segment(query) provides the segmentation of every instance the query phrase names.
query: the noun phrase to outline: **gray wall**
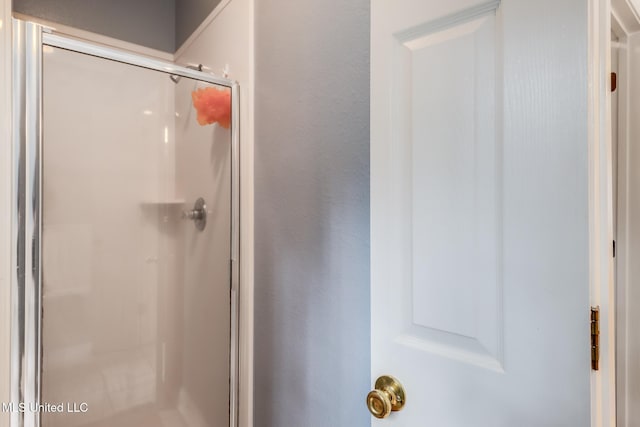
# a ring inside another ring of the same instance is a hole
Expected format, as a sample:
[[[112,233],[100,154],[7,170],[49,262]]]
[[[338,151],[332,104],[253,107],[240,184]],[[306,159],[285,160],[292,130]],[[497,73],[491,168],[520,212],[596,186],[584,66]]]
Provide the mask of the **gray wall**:
[[[222,0],[175,0],[176,4],[175,19],[175,23],[176,49],[178,49],[202,22],[220,2]]]
[[[175,5],[174,0],[13,0],[13,10],[23,14],[124,40],[164,51],[173,53],[176,47],[175,36]]]
[[[369,335],[369,1],[261,0],[256,3],[256,18],[255,265],[255,427],[363,427],[371,425],[364,401],[370,385]]]
[[[13,10],[19,13],[97,33],[171,53],[178,49],[219,3],[222,0],[13,0]]]

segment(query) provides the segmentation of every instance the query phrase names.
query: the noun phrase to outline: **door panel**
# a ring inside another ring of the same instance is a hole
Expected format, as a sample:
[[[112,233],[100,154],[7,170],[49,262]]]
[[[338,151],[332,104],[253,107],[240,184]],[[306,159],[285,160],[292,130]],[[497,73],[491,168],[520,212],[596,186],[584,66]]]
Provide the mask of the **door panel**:
[[[426,27],[407,36],[401,34],[397,47],[405,58],[397,64],[402,68],[407,67],[410,74],[409,113],[402,116],[410,123],[397,123],[412,130],[407,142],[412,167],[405,169],[407,182],[402,187],[407,193],[407,221],[413,225],[411,255],[406,268],[412,272],[412,289],[408,290],[411,317],[406,327],[408,333],[400,338],[426,349],[432,348],[447,357],[462,359],[474,364],[500,369],[500,354],[501,336],[499,300],[501,296],[499,272],[498,242],[501,225],[497,203],[501,187],[496,170],[497,142],[495,136],[495,73],[494,46],[495,18],[491,13],[469,21],[461,14],[461,22],[453,22],[436,30]],[[468,268],[458,269],[455,264],[464,259]],[[397,108],[402,109],[404,97],[399,96]]]
[[[576,1],[558,8],[553,2],[401,1],[372,1],[371,143],[372,255],[372,383],[382,374],[395,375],[406,388],[407,402],[403,410],[373,424],[396,426],[586,426],[589,422],[589,351],[586,75],[586,6]]]

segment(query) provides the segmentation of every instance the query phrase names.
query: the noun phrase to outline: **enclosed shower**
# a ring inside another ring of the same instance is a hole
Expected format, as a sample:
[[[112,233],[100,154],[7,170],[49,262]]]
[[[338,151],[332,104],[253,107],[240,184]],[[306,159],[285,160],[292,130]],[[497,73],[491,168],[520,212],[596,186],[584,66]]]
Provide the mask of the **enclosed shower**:
[[[224,427],[237,425],[239,244],[239,88],[237,82],[200,71],[202,67],[184,67],[72,38],[29,22],[14,20],[14,121],[15,219],[12,238],[15,268],[12,299],[12,427],[159,427]]]

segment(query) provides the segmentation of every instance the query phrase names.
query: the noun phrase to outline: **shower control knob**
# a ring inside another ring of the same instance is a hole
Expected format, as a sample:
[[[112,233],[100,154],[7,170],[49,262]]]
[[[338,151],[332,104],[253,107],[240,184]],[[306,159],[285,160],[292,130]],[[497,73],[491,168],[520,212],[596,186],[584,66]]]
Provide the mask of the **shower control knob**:
[[[195,220],[199,220],[203,218],[206,214],[203,210],[199,210],[193,209],[194,210],[184,211],[183,213],[183,217],[184,219]]]
[[[205,229],[206,225],[207,217],[207,209],[206,204],[203,198],[198,198],[194,205],[193,210],[183,211],[182,216],[183,219],[192,220],[197,230],[201,231]]]

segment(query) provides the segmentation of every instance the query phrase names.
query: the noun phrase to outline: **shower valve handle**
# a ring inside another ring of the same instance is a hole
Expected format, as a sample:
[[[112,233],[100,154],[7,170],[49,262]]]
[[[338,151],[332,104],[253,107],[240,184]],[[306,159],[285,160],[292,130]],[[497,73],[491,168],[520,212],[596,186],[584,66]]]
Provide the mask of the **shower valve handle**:
[[[192,220],[197,230],[202,231],[206,227],[207,215],[207,209],[206,204],[203,198],[198,198],[192,210],[183,211],[182,216],[183,219]]]
[[[198,220],[202,219],[205,215],[205,212],[201,209],[191,209],[193,210],[183,211],[182,216],[183,219],[194,220]]]

